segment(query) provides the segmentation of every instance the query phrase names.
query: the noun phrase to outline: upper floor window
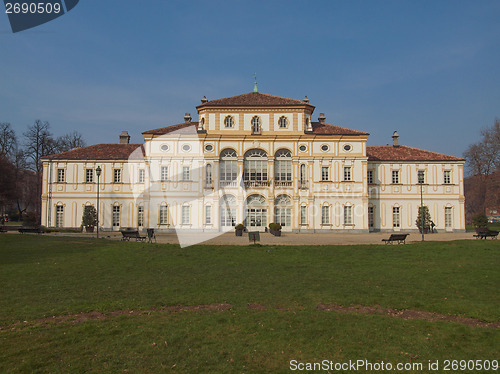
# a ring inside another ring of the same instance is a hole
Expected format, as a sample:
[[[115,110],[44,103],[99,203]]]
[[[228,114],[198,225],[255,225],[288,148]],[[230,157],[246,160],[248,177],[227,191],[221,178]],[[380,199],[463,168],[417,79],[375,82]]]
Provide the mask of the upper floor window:
[[[183,166],[183,168],[182,177],[184,181],[189,181],[190,179],[190,167],[188,166]]]
[[[233,128],[234,126],[234,118],[231,116],[226,116],[224,120],[224,126],[227,128]]]
[[[143,169],[139,169],[138,179],[138,183],[145,183],[145,170]]]
[[[219,176],[221,183],[226,184],[230,184],[235,183],[238,173],[237,160],[237,156],[236,152],[232,149],[226,149],[221,152],[220,156],[219,171]]]
[[[65,169],[57,169],[57,182],[61,183],[64,182],[65,182]]]
[[[258,116],[254,116],[251,120],[252,135],[253,134],[260,134],[261,132],[261,121],[259,117]]]
[[[373,184],[374,182],[373,175],[373,173],[374,175],[373,170],[368,170],[367,175],[367,183],[369,184]]]
[[[205,178],[206,186],[211,186],[212,184],[212,166],[211,164],[207,164],[205,168]]]
[[[392,173],[392,184],[398,184],[400,183],[399,176],[399,170],[393,170]]]
[[[121,183],[121,169],[114,169],[113,172],[113,183]]]
[[[346,166],[345,168],[344,166],[344,181],[352,181],[351,168]]]
[[[292,181],[292,163],[291,152],[285,149],[281,149],[276,152],[275,157],[275,181]]]
[[[85,178],[86,183],[93,183],[93,169],[86,169],[86,180]]]
[[[168,166],[161,166],[160,171],[160,180],[163,181],[167,181],[168,179]]]
[[[451,184],[451,171],[449,170],[445,170],[444,173],[444,184]]]
[[[267,166],[267,154],[265,151],[258,149],[251,149],[245,153],[244,170],[244,181],[268,181]]]
[[[285,116],[281,116],[278,121],[279,128],[287,128],[288,126],[288,120]]]
[[[321,180],[324,181],[329,181],[329,167],[322,167],[321,170]]]
[[[418,183],[420,184],[424,184],[425,182],[425,171],[423,170],[418,170]]]

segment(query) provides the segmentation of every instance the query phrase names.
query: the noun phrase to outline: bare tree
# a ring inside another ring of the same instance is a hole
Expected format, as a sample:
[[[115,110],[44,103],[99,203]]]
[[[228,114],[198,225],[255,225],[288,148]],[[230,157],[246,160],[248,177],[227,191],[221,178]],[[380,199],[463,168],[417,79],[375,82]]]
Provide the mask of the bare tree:
[[[64,152],[76,148],[85,147],[86,143],[83,138],[82,134],[77,131],[73,131],[72,133],[69,133],[62,136],[58,137],[56,141],[57,145],[57,152]]]
[[[14,131],[11,127],[11,124],[7,122],[2,122],[4,123],[0,123],[0,155],[4,156],[8,158],[11,158],[15,152],[17,147],[17,140],[16,135]]]
[[[57,146],[56,142],[52,137],[52,135],[49,130],[50,126],[49,122],[46,121],[36,120],[34,124],[28,128],[27,132],[23,134],[26,139],[24,152],[27,160],[29,168],[39,174],[40,174],[42,170],[41,157],[57,152]]]
[[[485,129],[481,131],[483,137],[480,142],[470,145],[464,155],[467,161],[467,168],[469,175],[465,183],[466,207],[467,219],[473,215],[485,212],[485,208],[500,205],[500,199],[499,194],[500,188],[499,184],[500,164],[500,119],[495,119],[494,125],[490,128]]]

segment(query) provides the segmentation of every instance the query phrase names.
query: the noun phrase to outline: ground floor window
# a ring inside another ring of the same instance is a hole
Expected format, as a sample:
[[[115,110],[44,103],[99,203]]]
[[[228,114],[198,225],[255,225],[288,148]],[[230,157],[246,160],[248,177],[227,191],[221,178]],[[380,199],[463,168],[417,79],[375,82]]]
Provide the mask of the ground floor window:
[[[245,226],[250,227],[263,227],[267,226],[267,209],[265,208],[247,208],[246,212],[247,216],[245,222]]]
[[[138,227],[143,227],[144,225],[144,207],[142,206],[138,206],[137,224]]]
[[[300,209],[300,224],[302,225],[306,225],[307,223],[307,217],[306,213],[307,211],[307,207],[305,206],[301,206]]]
[[[368,207],[368,226],[371,228],[375,227],[374,226],[374,207]]]
[[[393,227],[395,228],[399,228],[400,226],[400,208],[398,207],[393,207]]]
[[[164,205],[161,205],[159,211],[159,223],[160,225],[164,225],[168,224],[168,206]]]
[[[115,227],[120,227],[120,206],[113,206],[112,215],[112,226]]]
[[[445,228],[451,228],[452,226],[452,208],[450,207],[445,207]]]
[[[230,195],[225,195],[222,199],[220,205],[220,217],[221,227],[231,227],[236,225],[236,200],[234,196]]]
[[[344,225],[352,225],[352,206],[344,206]]]
[[[279,224],[283,227],[291,227],[291,198],[287,195],[279,195],[275,201],[275,215],[274,222]]]
[[[329,206],[322,206],[322,225],[326,225],[330,224],[330,211]]]
[[[185,225],[189,224],[190,222],[190,207],[188,206],[183,206],[182,209],[182,224]]]
[[[55,221],[56,227],[63,227],[64,225],[64,207],[61,205],[57,205],[56,208],[56,223]]]
[[[210,225],[212,222],[212,213],[211,206],[207,205],[206,207],[205,205],[205,223],[206,225]]]

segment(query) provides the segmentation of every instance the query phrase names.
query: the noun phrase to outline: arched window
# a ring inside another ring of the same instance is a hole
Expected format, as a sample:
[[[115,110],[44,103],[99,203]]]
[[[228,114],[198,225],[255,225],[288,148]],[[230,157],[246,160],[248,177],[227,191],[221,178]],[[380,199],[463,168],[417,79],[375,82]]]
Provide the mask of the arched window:
[[[224,120],[224,126],[227,128],[233,128],[234,126],[234,118],[231,116],[226,116]]]
[[[278,121],[279,128],[287,128],[288,126],[288,120],[285,116],[281,116]]]
[[[267,201],[263,196],[255,194],[256,195],[250,195],[246,200],[246,217],[244,222],[246,227],[259,228],[265,228],[267,225]]]
[[[265,151],[258,149],[251,149],[245,153],[244,170],[244,181],[253,186],[257,186],[267,184],[268,179],[267,162],[267,154]]]
[[[291,227],[291,207],[292,205],[290,197],[287,195],[283,194],[276,197],[275,203],[275,216],[274,221],[279,224],[283,227]]]
[[[307,171],[306,166],[305,164],[301,164],[300,167],[300,175],[299,184],[299,188],[307,188]]]
[[[292,183],[292,161],[291,152],[286,149],[281,149],[276,152],[275,157],[275,175],[274,175],[276,187],[284,187],[286,186],[291,187]]]
[[[251,120],[252,135],[253,134],[260,134],[261,132],[261,121],[259,117],[258,116],[254,116]]]
[[[220,157],[219,170],[220,168],[220,174],[219,181],[220,187],[236,187],[236,182],[238,173],[237,164],[237,155],[235,150],[231,149],[226,149],[221,152]]]
[[[232,227],[236,225],[236,198],[232,195],[224,195],[220,201],[220,219],[221,227]]]

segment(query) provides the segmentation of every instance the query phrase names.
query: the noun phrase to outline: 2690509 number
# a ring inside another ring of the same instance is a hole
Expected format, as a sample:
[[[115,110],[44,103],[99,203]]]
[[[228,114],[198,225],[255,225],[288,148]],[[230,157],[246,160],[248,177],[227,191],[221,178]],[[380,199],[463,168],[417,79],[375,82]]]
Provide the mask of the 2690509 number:
[[[61,12],[61,6],[58,2],[53,4],[48,2],[46,3],[25,3],[27,2],[21,3],[18,2],[14,3],[5,3],[6,9],[6,14],[18,14],[22,13],[24,14],[30,13],[32,14],[55,13],[57,14]]]

